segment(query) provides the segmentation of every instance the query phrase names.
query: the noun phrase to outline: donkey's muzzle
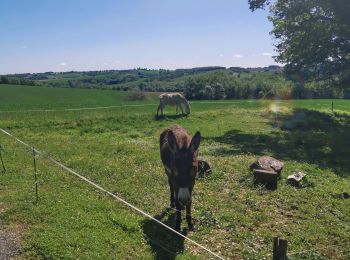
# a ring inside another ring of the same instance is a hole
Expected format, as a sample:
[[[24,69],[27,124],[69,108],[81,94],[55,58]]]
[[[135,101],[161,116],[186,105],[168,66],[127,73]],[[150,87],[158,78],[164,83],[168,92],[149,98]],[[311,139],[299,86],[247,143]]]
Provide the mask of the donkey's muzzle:
[[[189,189],[190,188],[179,188],[178,196],[178,200],[181,205],[184,206],[188,205],[190,203],[191,199],[191,195]]]

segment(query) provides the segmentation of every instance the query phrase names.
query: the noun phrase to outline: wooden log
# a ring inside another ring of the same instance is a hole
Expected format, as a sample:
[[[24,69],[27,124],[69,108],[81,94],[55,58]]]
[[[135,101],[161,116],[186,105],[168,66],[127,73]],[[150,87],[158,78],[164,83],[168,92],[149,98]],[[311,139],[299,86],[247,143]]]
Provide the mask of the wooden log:
[[[278,173],[279,176],[284,166],[284,163],[272,157],[268,156],[263,156],[258,159],[258,160],[254,162],[250,165],[250,169],[252,170],[257,169],[255,170],[260,170],[273,171]]]
[[[203,160],[198,160],[198,177],[203,177],[212,173],[211,167],[209,163],[207,161]]]
[[[287,183],[297,187],[300,187],[302,181],[306,175],[304,173],[300,172],[296,172],[291,175],[289,175],[287,179]]]
[[[254,180],[256,184],[261,184],[265,185],[266,188],[272,190],[276,190],[277,188],[278,173],[274,171],[271,171],[256,169],[253,170]]]

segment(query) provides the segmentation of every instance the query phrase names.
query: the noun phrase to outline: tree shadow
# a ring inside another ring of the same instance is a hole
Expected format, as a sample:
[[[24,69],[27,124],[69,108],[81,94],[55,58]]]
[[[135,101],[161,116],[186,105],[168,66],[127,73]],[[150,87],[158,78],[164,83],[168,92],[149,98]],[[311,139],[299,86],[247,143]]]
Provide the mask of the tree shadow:
[[[152,248],[152,249],[155,254],[155,259],[168,259],[172,260],[176,258],[176,256],[184,251],[184,238],[167,229],[154,221],[147,218],[142,224],[144,234],[146,239]],[[153,217],[161,221],[165,224],[171,227],[175,227],[176,212],[169,209],[166,209],[158,215]],[[182,233],[182,234],[186,236],[188,231],[185,228]]]
[[[154,117],[156,121],[161,121],[171,119],[176,119],[186,117],[188,117],[188,114],[180,114],[176,115],[177,114],[173,115],[167,115],[159,116],[155,115]]]
[[[302,109],[295,109],[292,114],[284,115],[280,115],[270,120],[271,126],[276,128],[276,131],[268,134],[252,134],[233,129],[227,132],[224,135],[206,139],[229,145],[229,148],[219,148],[214,151],[214,155],[230,155],[246,153],[251,153],[255,155],[264,155],[268,154],[282,160],[295,160],[301,162],[316,164],[320,167],[333,169],[335,173],[341,176],[346,177],[350,176],[350,115],[337,113],[331,114],[323,113],[318,111]]]

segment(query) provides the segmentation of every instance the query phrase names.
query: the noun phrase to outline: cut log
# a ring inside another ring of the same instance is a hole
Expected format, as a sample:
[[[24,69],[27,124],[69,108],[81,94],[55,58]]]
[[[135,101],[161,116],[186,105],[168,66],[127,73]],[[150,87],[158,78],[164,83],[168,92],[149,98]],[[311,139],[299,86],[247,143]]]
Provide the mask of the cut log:
[[[207,161],[203,160],[198,160],[198,176],[201,177],[211,174],[212,172],[210,164]]]
[[[253,170],[259,170],[272,171],[277,172],[279,178],[279,176],[284,166],[283,162],[269,156],[262,156],[256,161],[250,165],[250,169]]]
[[[333,199],[334,198],[341,199],[348,199],[350,198],[350,194],[348,192],[345,192],[341,193],[336,193],[332,194]]]
[[[278,173],[274,171],[270,171],[258,169],[255,169],[253,170],[254,180],[256,184],[261,184],[265,185],[266,188],[272,190],[276,190],[277,188]]]
[[[302,172],[296,172],[291,175],[289,175],[287,179],[287,183],[292,185],[296,187],[300,187],[301,183],[301,182],[306,175]]]

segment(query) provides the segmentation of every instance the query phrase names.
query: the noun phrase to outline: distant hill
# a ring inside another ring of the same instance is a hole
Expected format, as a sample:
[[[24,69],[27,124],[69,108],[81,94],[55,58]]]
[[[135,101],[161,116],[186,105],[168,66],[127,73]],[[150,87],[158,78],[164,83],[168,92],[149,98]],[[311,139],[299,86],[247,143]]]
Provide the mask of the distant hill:
[[[234,67],[227,68],[218,66],[199,67],[195,68],[170,70],[160,69],[159,70],[142,68],[123,70],[81,71],[32,73],[6,75],[0,76],[0,84],[31,85],[51,87],[70,88],[105,89],[127,91],[172,92],[183,92],[190,99],[221,99],[272,98],[276,97],[283,98],[350,98],[350,91],[339,91],[327,82],[311,82],[303,85],[297,84],[284,75],[283,71],[283,67],[272,65],[267,67],[248,68]]]
[[[234,67],[228,68],[217,66],[209,66],[207,67],[200,67],[185,69],[168,70],[162,69],[157,70],[141,68],[124,70],[83,71],[56,72],[30,73],[2,75],[0,80],[0,84],[39,85],[54,87],[85,88],[97,88],[123,90],[138,89],[152,91],[159,91],[176,89],[178,90],[182,89],[174,86],[179,85],[189,76],[201,75],[216,72],[222,72],[226,74],[243,73],[254,73],[267,72],[280,73],[283,67],[273,66],[258,68],[248,68]]]

